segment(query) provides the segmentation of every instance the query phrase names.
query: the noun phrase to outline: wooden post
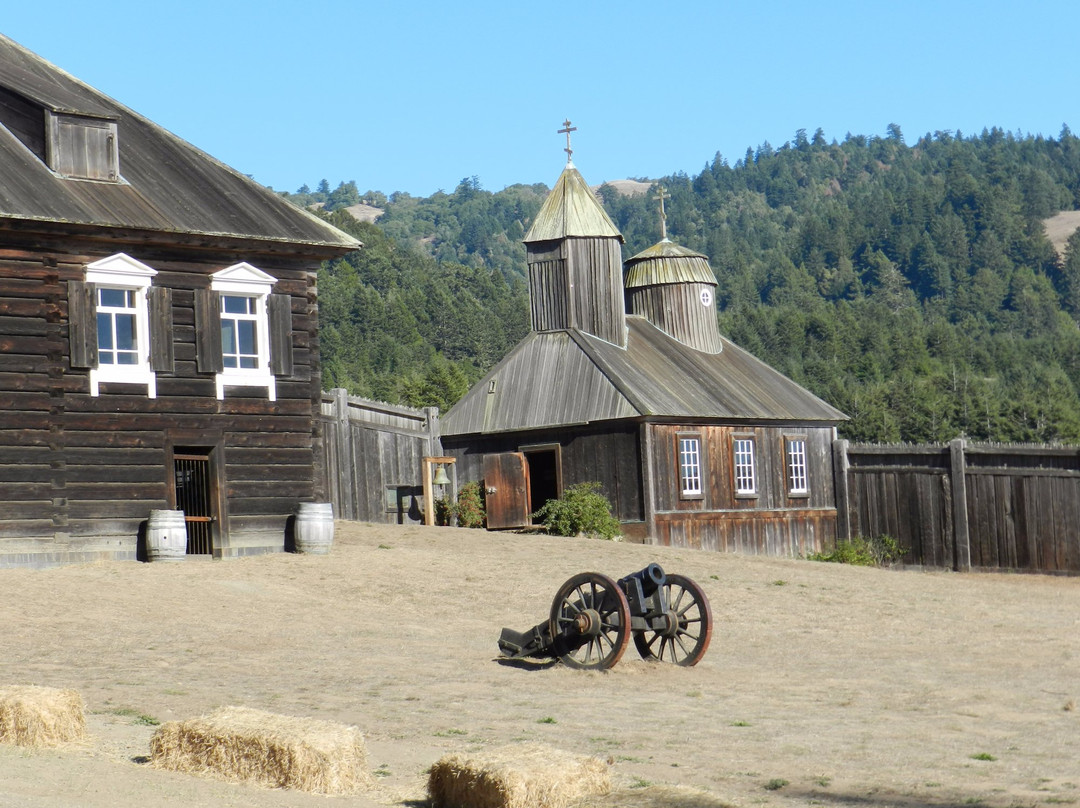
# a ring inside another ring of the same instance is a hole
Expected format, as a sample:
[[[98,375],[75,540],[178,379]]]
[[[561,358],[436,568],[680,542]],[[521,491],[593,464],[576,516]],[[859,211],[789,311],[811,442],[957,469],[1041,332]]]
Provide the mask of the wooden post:
[[[457,458],[444,456],[430,456],[422,458],[422,477],[424,504],[424,525],[434,526],[434,502],[432,465],[437,464],[443,464],[451,466],[453,473],[451,480],[451,497],[456,496],[456,470],[454,466]]]
[[[962,437],[950,442],[950,474],[953,497],[953,522],[955,555],[954,566],[955,570],[965,572],[971,569],[969,528],[967,511],[965,441]]]
[[[849,441],[845,439],[838,439],[833,441],[833,469],[837,514],[836,533],[836,541],[851,541],[851,529],[848,449]]]
[[[425,407],[423,411],[425,415],[428,447],[428,455],[442,455],[441,435],[440,412],[439,407]]]
[[[644,518],[645,526],[645,542],[658,543],[659,539],[656,522],[656,501],[655,482],[653,471],[655,465],[653,436],[651,424],[645,422],[639,426],[639,453],[637,461],[640,465],[642,477]]]
[[[355,473],[352,462],[352,432],[349,421],[349,406],[347,389],[335,387],[331,392],[333,399],[333,418],[327,439],[333,442],[333,451],[326,447],[330,457],[336,460],[330,469],[330,474],[333,478],[330,482],[331,500],[334,504],[336,514],[343,519],[355,519],[357,514],[357,494],[355,480]]]

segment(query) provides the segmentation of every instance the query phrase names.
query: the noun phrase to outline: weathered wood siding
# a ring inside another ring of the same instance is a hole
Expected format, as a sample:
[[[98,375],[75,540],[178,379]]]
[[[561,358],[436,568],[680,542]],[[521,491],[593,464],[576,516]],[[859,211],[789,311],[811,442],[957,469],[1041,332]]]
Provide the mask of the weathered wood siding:
[[[443,455],[438,432],[438,408],[419,410],[348,396],[344,390],[337,389],[322,395],[320,422],[325,439],[325,451],[321,461],[328,484],[329,499],[334,505],[336,517],[343,519],[387,523],[423,522],[422,477],[422,457]]]
[[[626,294],[628,311],[632,314],[642,316],[658,328],[684,344],[705,353],[716,353],[721,350],[722,344],[716,322],[715,285],[706,283],[680,283],[640,287],[628,290]],[[709,295],[710,305],[703,305],[700,298],[703,291]]]
[[[570,328],[577,328],[621,347],[626,344],[621,247],[617,238],[585,238],[568,238],[559,242],[542,242],[528,245],[530,296],[533,331],[543,331]]]
[[[647,442],[651,453],[649,491],[650,535],[661,544],[712,550],[774,555],[800,555],[829,548],[834,544],[836,519],[831,427],[649,424]],[[678,445],[679,436],[697,436],[701,439],[703,483],[701,496],[682,497]],[[757,490],[754,495],[736,495],[733,443],[736,438],[750,438],[754,440]],[[805,439],[808,491],[805,495],[789,494],[785,439]]]
[[[638,425],[631,423],[587,430],[569,427],[554,430],[519,432],[510,434],[463,438],[444,436],[442,440],[445,453],[457,458],[458,483],[483,480],[483,459],[485,455],[516,451],[523,447],[545,444],[560,445],[562,483],[564,488],[578,483],[595,481],[601,483],[601,490],[611,503],[613,512],[621,522],[641,524],[644,519]]]
[[[840,537],[890,535],[907,551],[902,560],[906,564],[957,569],[1005,569],[1080,574],[1080,449],[1069,447],[971,445],[959,440],[945,446],[850,446],[838,441]]]
[[[153,245],[41,240],[5,232],[0,263],[0,565],[43,565],[95,558],[136,558],[137,536],[151,509],[172,507],[172,448],[199,446],[214,453],[222,485],[215,554],[238,555],[284,548],[285,523],[299,501],[321,497],[314,471],[315,443],[313,412],[319,400],[320,376],[318,358],[315,263],[277,254],[176,248]],[[73,368],[70,359],[68,292],[84,281],[87,263],[124,251],[158,270],[153,286],[171,289],[172,371],[157,373],[157,398],[147,398],[145,387],[103,382],[99,397],[89,395],[88,370]],[[292,375],[277,378],[277,402],[268,401],[265,389],[229,388],[224,401],[216,398],[214,377],[196,369],[194,290],[209,286],[208,275],[243,259],[256,264],[279,279],[273,291],[288,297],[292,316]]]

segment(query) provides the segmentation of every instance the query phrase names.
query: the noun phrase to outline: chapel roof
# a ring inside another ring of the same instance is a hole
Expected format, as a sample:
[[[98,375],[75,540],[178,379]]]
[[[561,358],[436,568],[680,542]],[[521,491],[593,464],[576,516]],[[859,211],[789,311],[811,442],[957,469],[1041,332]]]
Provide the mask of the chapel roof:
[[[656,244],[638,253],[625,262],[624,286],[628,289],[637,287],[664,284],[692,282],[701,282],[716,285],[716,279],[709,265],[707,257],[664,238]]]
[[[568,161],[555,186],[548,195],[523,241],[527,243],[556,240],[571,237],[614,237],[623,242],[622,235],[573,163]]]
[[[698,351],[675,340],[638,315],[627,315],[628,341],[624,349],[575,329],[531,333],[441,418],[442,432],[447,436],[538,429],[644,417],[692,421],[725,421],[834,424],[847,419],[846,415],[723,337],[723,350],[715,354]]]

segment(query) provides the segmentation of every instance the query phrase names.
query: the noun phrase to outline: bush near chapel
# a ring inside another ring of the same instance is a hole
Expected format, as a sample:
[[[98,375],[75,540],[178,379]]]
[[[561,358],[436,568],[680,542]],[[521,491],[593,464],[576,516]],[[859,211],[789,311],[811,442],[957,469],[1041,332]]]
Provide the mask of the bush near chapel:
[[[621,534],[619,521],[612,515],[610,503],[599,491],[600,482],[585,482],[568,487],[558,499],[550,500],[531,516],[541,520],[551,534],[565,536],[576,536],[582,534],[612,540]]]

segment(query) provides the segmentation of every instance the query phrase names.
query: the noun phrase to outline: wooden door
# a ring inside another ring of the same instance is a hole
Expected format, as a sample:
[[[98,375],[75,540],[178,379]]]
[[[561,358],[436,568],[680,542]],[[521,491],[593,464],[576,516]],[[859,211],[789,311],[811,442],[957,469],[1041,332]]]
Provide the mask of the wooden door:
[[[524,454],[519,452],[484,455],[484,483],[486,495],[487,528],[492,529],[500,529],[525,527],[531,524],[529,509],[529,485],[528,468]]]

